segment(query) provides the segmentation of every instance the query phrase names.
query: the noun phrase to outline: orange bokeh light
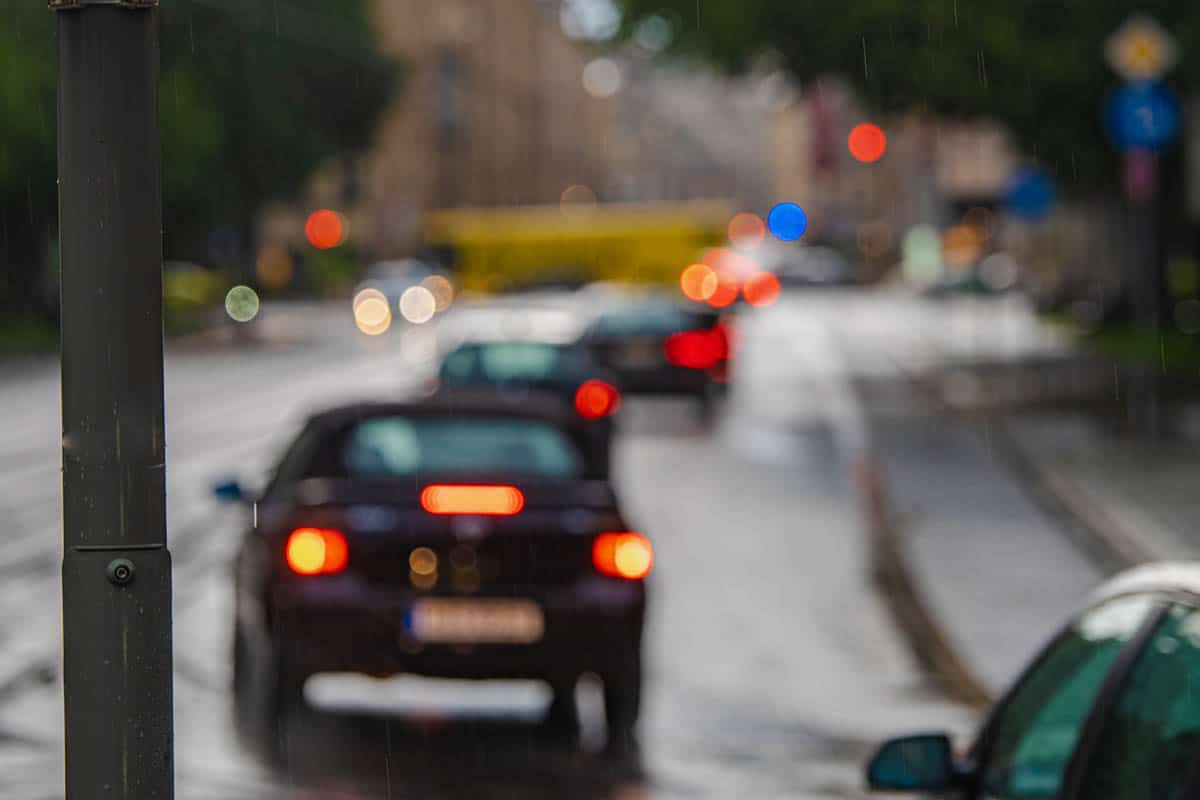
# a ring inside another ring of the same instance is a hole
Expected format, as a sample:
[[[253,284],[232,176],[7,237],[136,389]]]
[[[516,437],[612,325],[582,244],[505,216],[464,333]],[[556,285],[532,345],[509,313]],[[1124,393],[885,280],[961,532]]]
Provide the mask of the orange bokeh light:
[[[654,561],[653,547],[647,538],[637,532],[607,532],[599,535],[593,544],[593,563],[600,574],[632,580],[645,578],[652,570]]]
[[[338,246],[344,241],[346,228],[342,215],[335,211],[322,209],[312,213],[308,218],[305,225],[305,235],[311,245],[319,249],[330,249]]]
[[[682,273],[680,279],[681,290],[686,297],[692,301],[701,302],[708,300],[717,290],[719,281],[716,272],[708,265],[701,263],[689,265]]]
[[[854,127],[851,131],[848,138],[848,147],[851,154],[856,160],[866,163],[873,163],[882,158],[887,149],[887,138],[881,128],[871,123],[863,123]]]
[[[348,546],[344,535],[338,530],[310,528],[301,528],[295,530],[290,534],[285,547],[285,554],[288,565],[295,573],[303,575],[332,574],[342,571],[346,567],[348,560]]]
[[[762,307],[770,305],[778,299],[781,291],[780,283],[777,276],[770,272],[761,271],[748,278],[743,287],[743,294],[747,302],[756,307]]]
[[[717,272],[717,285],[714,291],[707,299],[708,304],[715,308],[724,308],[736,301],[739,293],[739,280],[729,272],[723,270]]]
[[[744,212],[735,215],[730,221],[728,227],[728,239],[736,246],[750,246],[761,243],[764,239],[766,234],[766,223],[754,213]]]

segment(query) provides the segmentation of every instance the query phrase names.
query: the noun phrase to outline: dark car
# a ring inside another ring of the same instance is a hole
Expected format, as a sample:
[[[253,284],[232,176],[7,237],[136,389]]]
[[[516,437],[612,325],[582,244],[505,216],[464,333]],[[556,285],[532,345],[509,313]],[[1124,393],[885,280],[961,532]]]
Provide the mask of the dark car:
[[[621,397],[614,378],[594,360],[586,349],[577,345],[546,341],[503,339],[471,342],[458,346],[445,356],[438,370],[438,388],[446,390],[480,390],[491,389],[516,395],[531,393],[552,395],[575,409],[582,418],[589,420],[607,420],[619,409]]]
[[[641,302],[628,307],[600,315],[585,331],[582,341],[599,363],[611,371],[625,394],[682,395],[695,398],[705,416],[709,415],[727,380],[731,353],[731,324],[716,311],[666,302]]]
[[[921,734],[884,743],[867,767],[867,780],[873,789],[996,800],[1101,800],[1112,799],[1178,800],[1200,797],[1200,694],[1196,690],[1200,667],[1200,564],[1168,564],[1139,568],[1118,577],[1100,590],[1087,610],[1077,616],[1045,649],[990,714],[972,748],[957,757],[946,734]]]
[[[483,398],[493,392],[513,402],[532,397],[553,400],[563,405],[569,415],[573,410],[579,429],[587,435],[588,446],[600,462],[608,464],[613,433],[613,418],[621,406],[621,395],[612,376],[595,362],[586,349],[577,345],[552,341],[499,339],[467,342],[446,353],[438,371],[435,391],[445,398],[453,395]]]
[[[589,458],[576,426],[557,409],[532,402],[504,403],[493,397],[488,402],[436,401],[339,407],[311,418],[285,454],[255,506],[255,523],[243,536],[235,567],[234,683],[237,717],[244,731],[275,736],[302,705],[305,680],[316,673],[349,672],[386,676],[401,673],[465,679],[539,679],[552,687],[551,720],[575,720],[574,687],[579,675],[591,672],[602,679],[610,744],[629,743],[639,713],[645,581],[654,560],[647,538],[629,529],[601,465]],[[233,482],[219,487],[218,495],[233,499],[244,494]]]

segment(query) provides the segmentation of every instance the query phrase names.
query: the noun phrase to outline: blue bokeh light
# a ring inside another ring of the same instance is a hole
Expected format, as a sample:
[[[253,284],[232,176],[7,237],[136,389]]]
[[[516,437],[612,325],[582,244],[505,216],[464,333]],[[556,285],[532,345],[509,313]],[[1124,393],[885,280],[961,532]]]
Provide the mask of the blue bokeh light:
[[[783,241],[794,241],[802,237],[807,229],[808,223],[807,214],[799,205],[789,202],[784,202],[778,204],[771,209],[767,219],[768,228],[775,237]]]
[[[1056,194],[1054,185],[1048,176],[1037,168],[1027,167],[1018,171],[1010,180],[1005,192],[1004,201],[1008,211],[1018,218],[1035,222],[1043,220],[1048,217],[1056,202]]]

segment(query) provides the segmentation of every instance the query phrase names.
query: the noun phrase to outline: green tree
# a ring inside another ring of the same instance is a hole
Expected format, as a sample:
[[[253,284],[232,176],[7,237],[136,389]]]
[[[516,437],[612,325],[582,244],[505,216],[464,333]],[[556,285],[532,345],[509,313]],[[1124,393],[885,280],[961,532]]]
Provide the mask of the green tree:
[[[1118,161],[1103,131],[1102,110],[1105,95],[1120,83],[1103,59],[1106,38],[1133,12],[1130,4],[1085,0],[814,0],[619,0],[628,32],[645,17],[660,16],[673,24],[675,51],[704,57],[725,68],[740,71],[760,55],[773,54],[792,75],[803,82],[834,72],[850,78],[868,101],[881,113],[923,109],[943,115],[989,115],[1008,124],[1024,151],[1054,173],[1063,186],[1104,185],[1112,180]],[[1135,9],[1158,19],[1179,42],[1183,58],[1169,81],[1184,93],[1200,88],[1200,42],[1200,6],[1189,0],[1142,0]]]
[[[168,256],[206,260],[208,234],[216,228],[238,232],[242,247],[232,257],[245,259],[255,214],[269,201],[292,199],[306,177],[325,159],[349,154],[366,147],[379,115],[391,97],[398,69],[374,47],[364,0],[172,0],[162,3],[162,111],[165,249]],[[0,121],[0,261],[3,265],[0,311],[27,313],[46,301],[39,289],[56,230],[54,15],[41,3],[23,0],[7,11],[0,32],[0,99],[6,115]]]

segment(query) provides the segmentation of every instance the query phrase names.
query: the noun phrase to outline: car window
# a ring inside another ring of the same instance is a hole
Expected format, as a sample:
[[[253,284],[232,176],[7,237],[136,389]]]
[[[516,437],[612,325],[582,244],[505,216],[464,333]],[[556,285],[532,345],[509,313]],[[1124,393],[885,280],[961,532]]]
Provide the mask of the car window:
[[[1057,796],[1067,767],[1095,697],[1126,642],[1137,632],[1154,606],[1153,599],[1144,595],[1114,599],[1083,614],[1049,649],[1006,702],[990,725],[981,781],[982,797],[992,800],[1050,800]]]
[[[599,319],[596,324],[596,332],[607,335],[656,334],[668,334],[699,324],[698,320],[683,310],[669,307],[661,308],[645,308],[634,311],[607,315]]]
[[[582,368],[577,355],[565,347],[537,342],[501,342],[484,345],[463,347],[447,355],[441,370],[441,378],[448,383],[495,382],[543,382],[568,377],[579,372]]]
[[[1200,610],[1178,606],[1173,607],[1138,659],[1123,688],[1111,717],[1105,723],[1084,781],[1081,797],[1101,797],[1107,800],[1175,800],[1183,797],[1187,780],[1196,777],[1195,766],[1200,754]]]
[[[357,423],[344,435],[338,477],[362,478],[411,476],[421,473],[497,473],[559,478],[576,477],[581,473],[582,465],[579,453],[564,434],[549,424],[533,420],[468,418],[426,419],[395,416],[374,418]]]

